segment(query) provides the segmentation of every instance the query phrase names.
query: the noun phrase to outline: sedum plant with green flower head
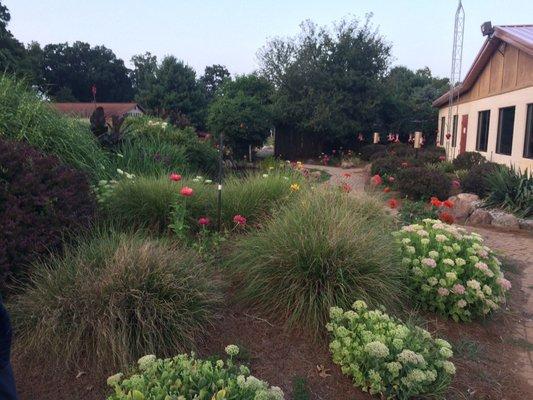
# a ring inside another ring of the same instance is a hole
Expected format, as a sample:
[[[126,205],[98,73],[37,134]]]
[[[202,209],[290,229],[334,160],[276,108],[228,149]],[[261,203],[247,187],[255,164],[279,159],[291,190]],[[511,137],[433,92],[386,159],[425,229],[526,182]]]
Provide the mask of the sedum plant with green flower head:
[[[233,359],[239,352],[239,348],[234,345],[228,345],[225,350],[229,357],[225,361],[221,359],[213,361],[199,359],[194,355],[181,354],[175,357],[166,359],[158,359],[153,355],[147,355],[139,359],[137,368],[131,374],[126,377],[121,373],[108,377],[107,384],[115,391],[106,400],[167,400],[171,399],[180,400],[196,399],[215,400],[284,400],[284,395],[279,387],[269,387],[267,383],[252,376],[248,367],[236,364]]]
[[[511,288],[511,284],[504,276],[500,269],[501,263],[491,250],[483,244],[483,238],[475,233],[468,234],[463,228],[445,224],[438,220],[424,219],[421,223],[405,226],[395,234],[401,245],[403,257],[402,263],[408,271],[409,283],[423,306],[430,310],[450,317],[456,321],[469,321],[473,318],[485,315],[498,308],[501,303],[505,301],[505,293]]]
[[[330,308],[330,321],[326,326],[331,335],[332,340],[329,347],[333,355],[333,361],[340,365],[343,373],[352,377],[355,385],[363,390],[372,394],[381,394],[382,398],[409,399],[415,396],[429,395],[437,397],[442,395],[450,383],[455,372],[455,365],[448,360],[453,354],[450,343],[441,339],[433,339],[429,332],[419,327],[409,326],[379,310],[369,310],[365,301],[358,300],[352,305],[352,309],[347,311],[337,307]]]

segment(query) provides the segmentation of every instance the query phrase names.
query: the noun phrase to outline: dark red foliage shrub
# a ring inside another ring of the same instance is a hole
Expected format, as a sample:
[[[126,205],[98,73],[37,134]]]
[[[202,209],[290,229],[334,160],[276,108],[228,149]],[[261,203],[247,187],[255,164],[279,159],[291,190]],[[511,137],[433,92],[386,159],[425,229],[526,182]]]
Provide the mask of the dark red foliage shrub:
[[[461,185],[462,191],[477,194],[481,198],[485,197],[488,193],[489,189],[487,180],[486,178],[498,168],[498,164],[491,162],[485,162],[471,167],[466,175],[460,183]]]
[[[62,248],[62,240],[69,232],[87,226],[94,215],[95,203],[85,174],[62,164],[56,157],[45,155],[24,143],[8,141],[0,139],[0,225],[2,233],[0,237],[0,274],[2,281],[9,276],[19,277],[23,276],[29,263],[50,251],[56,251]]]
[[[381,144],[370,144],[362,147],[359,152],[361,159],[366,160],[366,161],[370,160],[375,153],[378,153],[384,155],[386,152],[386,146]]]
[[[371,175],[389,176],[393,176],[402,168],[402,164],[403,160],[395,156],[390,155],[380,158],[376,159],[372,161],[371,170]]]
[[[483,155],[477,152],[465,152],[460,154],[453,160],[453,164],[455,169],[462,170],[468,170],[475,166],[485,163],[487,161]]]
[[[399,171],[396,181],[400,192],[405,196],[413,200],[427,200],[432,197],[436,197],[441,199],[445,199],[449,197],[451,186],[451,179],[445,173],[429,169],[425,167],[414,167],[410,168],[405,168]]]

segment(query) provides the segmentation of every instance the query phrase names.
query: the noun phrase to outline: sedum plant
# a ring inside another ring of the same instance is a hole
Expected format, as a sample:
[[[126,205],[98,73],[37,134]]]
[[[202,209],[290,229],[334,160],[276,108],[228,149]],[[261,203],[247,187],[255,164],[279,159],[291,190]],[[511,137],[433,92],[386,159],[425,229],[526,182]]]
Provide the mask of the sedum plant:
[[[252,376],[248,367],[234,364],[233,358],[239,353],[239,348],[234,345],[228,345],[225,350],[229,357],[226,361],[220,359],[213,361],[199,359],[194,355],[181,354],[175,357],[166,359],[158,359],[153,355],[142,356],[138,361],[138,367],[127,378],[121,373],[109,377],[107,383],[115,391],[106,400],[167,400],[171,399],[180,400],[196,399],[215,400],[284,400],[284,395],[279,387],[269,387],[267,383]]]
[[[333,361],[340,365],[343,373],[352,377],[355,385],[372,394],[381,394],[382,398],[409,399],[415,396],[428,395],[436,397],[441,396],[449,384],[455,371],[455,365],[448,360],[453,354],[450,344],[446,340],[432,338],[429,332],[419,327],[409,326],[379,310],[369,310],[365,301],[358,300],[352,305],[352,309],[347,311],[337,307],[330,308],[330,321],[326,326],[331,335],[332,340],[329,347],[333,355]]]
[[[464,229],[432,219],[424,219],[421,223],[405,226],[395,234],[401,245],[403,257],[402,263],[408,271],[409,283],[424,307],[450,317],[456,321],[469,321],[475,317],[485,315],[498,308],[505,298],[505,293],[512,285],[503,275],[500,269],[501,262],[488,247],[483,245],[483,238],[475,233],[468,234]]]

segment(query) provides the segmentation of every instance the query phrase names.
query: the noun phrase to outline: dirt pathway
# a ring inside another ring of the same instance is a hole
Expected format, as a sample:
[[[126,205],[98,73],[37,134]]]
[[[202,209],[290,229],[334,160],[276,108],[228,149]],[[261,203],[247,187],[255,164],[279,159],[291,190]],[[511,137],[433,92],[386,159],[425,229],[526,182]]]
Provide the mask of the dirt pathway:
[[[520,274],[520,297],[525,299],[525,306],[518,313],[518,322],[512,338],[502,338],[502,340],[510,339],[515,342],[520,354],[519,362],[521,366],[520,370],[522,375],[528,380],[529,384],[533,386],[533,235],[526,233],[501,231],[477,227],[466,227],[472,231],[476,231],[484,237],[487,245],[507,259],[513,268],[517,269]],[[365,173],[363,168],[343,169],[338,167],[305,165],[307,168],[322,169],[331,175],[330,181],[333,186],[340,186],[344,182],[349,183],[354,192],[365,190]],[[510,312],[517,312],[515,309]]]

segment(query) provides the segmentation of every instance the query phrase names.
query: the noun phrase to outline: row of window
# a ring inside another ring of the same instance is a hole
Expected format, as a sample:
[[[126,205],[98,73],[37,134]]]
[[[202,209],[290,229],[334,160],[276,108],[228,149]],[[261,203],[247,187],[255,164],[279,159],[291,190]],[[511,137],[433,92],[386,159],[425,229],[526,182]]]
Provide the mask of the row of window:
[[[499,108],[496,148],[496,153],[506,155],[511,155],[512,151],[515,113],[515,106]],[[476,143],[476,150],[486,152],[488,144],[490,119],[491,110],[483,110],[478,113],[478,121]],[[533,104],[527,105],[526,129],[523,153],[523,157],[528,158],[533,158]],[[455,147],[457,142],[457,132],[458,116],[454,114],[452,129],[452,147]],[[444,144],[445,117],[441,117],[440,145]]]

